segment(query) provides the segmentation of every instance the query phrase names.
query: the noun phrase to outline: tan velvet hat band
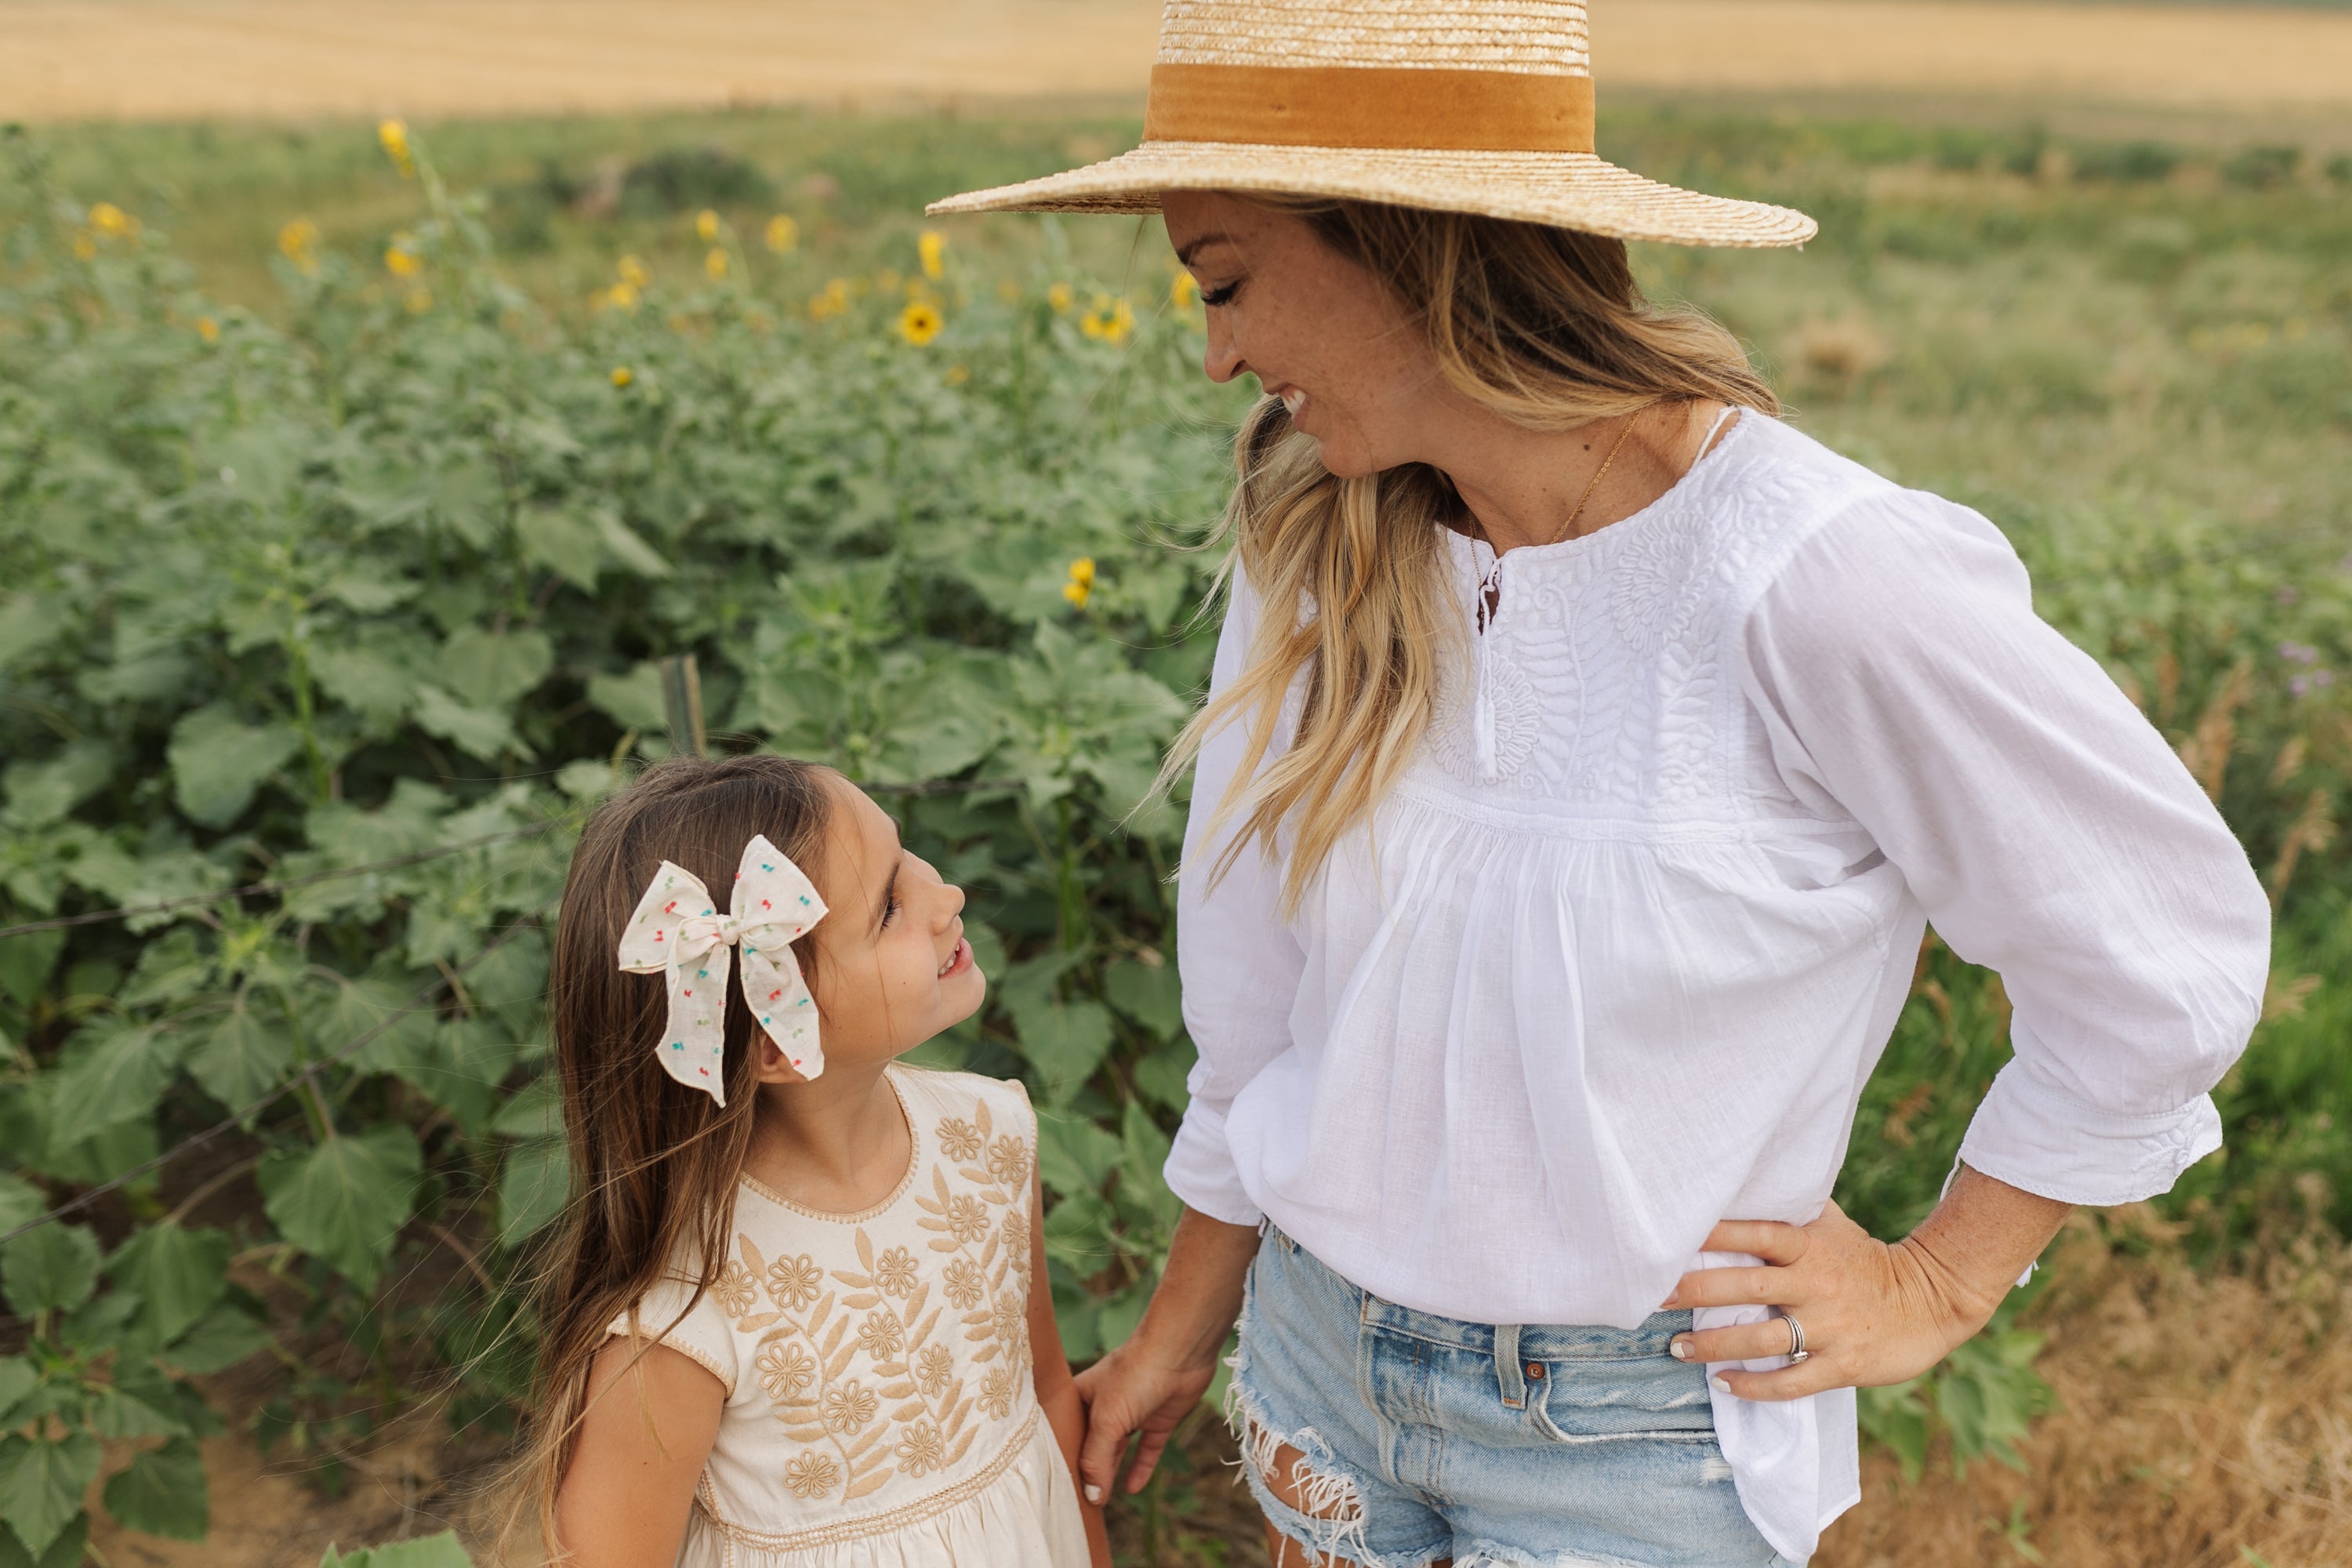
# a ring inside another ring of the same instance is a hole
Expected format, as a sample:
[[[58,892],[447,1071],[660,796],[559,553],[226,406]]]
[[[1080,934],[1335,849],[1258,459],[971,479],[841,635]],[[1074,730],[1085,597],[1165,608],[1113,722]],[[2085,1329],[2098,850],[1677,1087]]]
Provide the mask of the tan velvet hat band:
[[[1484,69],[1364,67],[1297,67],[1161,62],[1152,68],[1144,133],[1147,141],[1386,149],[1446,148],[1465,151],[1591,153],[1594,150],[1594,93],[1591,76]]]

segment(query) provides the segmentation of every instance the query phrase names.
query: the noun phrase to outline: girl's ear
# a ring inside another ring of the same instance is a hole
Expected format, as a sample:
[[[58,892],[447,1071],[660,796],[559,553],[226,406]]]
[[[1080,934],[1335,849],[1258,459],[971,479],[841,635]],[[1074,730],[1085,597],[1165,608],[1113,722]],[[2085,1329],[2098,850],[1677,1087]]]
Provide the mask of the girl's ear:
[[[803,1074],[790,1064],[776,1043],[762,1031],[755,1036],[755,1045],[758,1054],[755,1076],[756,1081],[762,1084],[789,1084],[808,1081]]]

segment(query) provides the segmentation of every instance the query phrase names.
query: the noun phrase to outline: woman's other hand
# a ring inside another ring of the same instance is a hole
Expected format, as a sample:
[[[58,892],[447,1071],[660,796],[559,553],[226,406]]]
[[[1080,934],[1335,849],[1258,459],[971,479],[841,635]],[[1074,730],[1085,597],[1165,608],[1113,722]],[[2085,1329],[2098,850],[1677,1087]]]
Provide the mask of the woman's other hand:
[[[1724,1221],[1708,1236],[1707,1250],[1748,1253],[1764,1259],[1764,1267],[1699,1269],[1684,1275],[1665,1307],[1683,1309],[1763,1304],[1801,1322],[1810,1357],[1802,1363],[1761,1373],[1726,1366],[1715,1377],[1737,1397],[1760,1401],[1794,1399],[1836,1387],[1888,1385],[1918,1376],[1983,1327],[2013,1283],[2053,1237],[2072,1205],[2038,1196],[1964,1166],[1946,1198],[1911,1236],[1891,1245],[1875,1240],[1832,1203],[1810,1226],[1756,1221]],[[1762,1321],[1677,1335],[1672,1348],[1677,1358],[1715,1364],[1783,1356],[1791,1349],[1789,1326],[1778,1314]]]
[[[1125,1489],[1130,1493],[1142,1489],[1177,1426],[1199,1405],[1214,1378],[1220,1352],[1240,1310],[1244,1278],[1260,1241],[1256,1227],[1227,1224],[1187,1208],[1178,1224],[1159,1286],[1134,1335],[1076,1377],[1078,1394],[1087,1411],[1087,1426],[1079,1461],[1080,1483],[1088,1502],[1101,1503],[1111,1490],[1129,1436],[1139,1431],[1142,1439],[1126,1472]]]

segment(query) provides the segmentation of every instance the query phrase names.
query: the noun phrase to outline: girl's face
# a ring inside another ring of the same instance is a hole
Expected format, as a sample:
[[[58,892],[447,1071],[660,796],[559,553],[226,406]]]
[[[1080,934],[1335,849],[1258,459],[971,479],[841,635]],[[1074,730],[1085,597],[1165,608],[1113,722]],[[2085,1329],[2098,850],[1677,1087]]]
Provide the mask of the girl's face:
[[[1318,440],[1323,467],[1339,478],[1358,478],[1417,460],[1429,414],[1444,385],[1424,335],[1393,296],[1371,273],[1326,245],[1302,218],[1221,193],[1170,192],[1161,200],[1170,242],[1200,287],[1207,319],[1206,374],[1220,384],[1247,372],[1288,405],[1295,427]]]
[[[813,875],[829,911],[814,931],[817,951],[813,987],[824,1049],[829,1062],[876,1063],[894,1058],[976,1013],[984,999],[986,983],[963,936],[963,891],[944,882],[929,864],[902,847],[895,821],[853,784],[835,775],[827,781],[837,795],[824,853]]]

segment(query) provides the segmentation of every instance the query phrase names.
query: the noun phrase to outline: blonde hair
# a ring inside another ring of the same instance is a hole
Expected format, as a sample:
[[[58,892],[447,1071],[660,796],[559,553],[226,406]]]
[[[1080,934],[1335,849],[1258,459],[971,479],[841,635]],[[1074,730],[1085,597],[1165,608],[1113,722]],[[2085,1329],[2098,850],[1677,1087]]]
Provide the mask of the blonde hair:
[[[1322,468],[1316,441],[1296,431],[1281,401],[1267,397],[1246,418],[1235,442],[1238,479],[1217,535],[1266,606],[1240,676],[1192,720],[1174,743],[1160,777],[1164,786],[1195,759],[1204,739],[1238,717],[1246,723],[1244,756],[1212,821],[1243,823],[1209,874],[1219,878],[1248,844],[1276,857],[1278,836],[1288,839],[1282,906],[1291,913],[1341,837],[1368,820],[1408,765],[1428,727],[1462,629],[1444,578],[1441,528],[1467,520],[1464,504],[1443,472],[1420,463],[1344,480]],[[1265,195],[1253,199],[1306,220],[1323,241],[1380,279],[1425,336],[1447,384],[1502,417],[1528,429],[1560,431],[1671,400],[1713,400],[1776,416],[1780,405],[1729,331],[1695,309],[1654,307],[1640,294],[1622,241],[1547,226],[1364,203]],[[1293,742],[1266,761],[1286,699],[1304,674]]]

